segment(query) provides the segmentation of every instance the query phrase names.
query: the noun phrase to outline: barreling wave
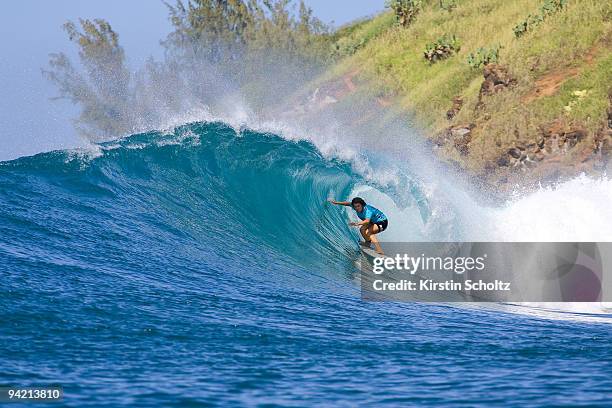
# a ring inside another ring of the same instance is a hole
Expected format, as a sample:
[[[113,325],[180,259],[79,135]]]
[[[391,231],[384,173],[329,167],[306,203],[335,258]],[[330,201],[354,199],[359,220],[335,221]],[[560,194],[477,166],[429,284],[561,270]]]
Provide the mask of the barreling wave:
[[[171,257],[175,246],[207,248],[207,254],[224,257],[263,254],[289,257],[303,266],[312,262],[337,262],[339,253],[354,251],[355,237],[346,224],[346,215],[339,209],[331,210],[325,200],[330,197],[347,197],[356,186],[366,182],[349,162],[325,157],[309,141],[288,141],[278,136],[247,130],[237,131],[223,123],[194,123],[178,127],[171,133],[149,132],[98,145],[95,150],[86,152],[55,151],[0,164],[0,227],[3,237],[0,241],[0,250],[12,258],[27,257],[36,262],[66,264],[88,263],[98,256],[115,257],[126,249],[120,246],[139,246],[146,254],[154,247]]]
[[[612,229],[594,217],[586,219],[583,211],[608,213],[612,183],[581,178],[549,190],[542,190],[497,208],[482,206],[439,176],[422,188],[409,173],[394,172],[391,182],[376,182],[375,171],[387,171],[382,166],[374,167],[376,152],[365,158],[366,164],[324,153],[308,140],[288,140],[275,134],[235,128],[220,122],[201,122],[180,126],[169,132],[148,132],[97,145],[90,151],[57,151],[0,163],[0,255],[4,272],[45,269],[50,274],[69,268],[90,273],[130,274],[130,278],[158,278],[169,285],[167,271],[179,269],[196,273],[216,271],[224,261],[232,271],[251,269],[260,273],[298,268],[305,271],[346,271],[354,268],[357,234],[346,225],[351,214],[325,203],[329,197],[344,198],[359,194],[384,209],[392,222],[382,238],[387,241],[450,240],[585,240],[592,236],[605,241]],[[568,192],[583,189],[583,195],[577,198]],[[211,277],[210,283],[218,284],[218,277]],[[573,230],[577,217],[583,220]],[[550,210],[560,207],[561,214]]]

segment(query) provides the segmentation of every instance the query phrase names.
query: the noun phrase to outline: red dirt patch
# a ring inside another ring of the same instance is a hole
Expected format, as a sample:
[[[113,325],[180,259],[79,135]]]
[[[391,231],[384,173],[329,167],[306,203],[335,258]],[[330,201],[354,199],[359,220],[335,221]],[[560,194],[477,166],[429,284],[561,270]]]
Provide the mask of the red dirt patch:
[[[551,96],[556,93],[563,83],[572,78],[577,76],[581,71],[582,69],[575,67],[552,71],[535,82],[535,89],[523,98],[523,103],[529,103],[541,97]],[[583,58],[583,59],[587,66],[593,64],[596,54],[598,50],[598,46],[593,46]]]
[[[528,103],[532,102],[532,101],[541,97],[551,96],[555,94],[564,82],[578,75],[580,71],[578,68],[569,68],[569,69],[551,72],[535,82],[536,87],[535,90],[530,93],[523,98],[523,102]]]

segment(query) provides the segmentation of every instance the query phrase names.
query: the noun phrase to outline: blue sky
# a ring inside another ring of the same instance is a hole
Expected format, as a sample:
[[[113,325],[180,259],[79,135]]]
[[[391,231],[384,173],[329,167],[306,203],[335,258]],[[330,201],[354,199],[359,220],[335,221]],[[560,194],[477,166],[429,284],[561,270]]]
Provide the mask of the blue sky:
[[[49,98],[56,95],[54,87],[41,76],[41,68],[46,66],[49,53],[61,51],[74,55],[74,48],[67,40],[61,26],[66,20],[82,18],[105,18],[120,35],[120,41],[126,50],[130,65],[137,68],[149,55],[162,56],[159,42],[170,30],[166,7],[161,0],[53,0],[22,0],[4,3],[0,19],[0,48],[2,52],[0,63],[0,161],[43,151],[76,146],[80,144],[69,120],[77,114],[75,108],[63,101],[50,101]],[[384,0],[305,0],[319,18],[328,23],[334,22],[337,26],[361,17],[373,14],[384,8]]]

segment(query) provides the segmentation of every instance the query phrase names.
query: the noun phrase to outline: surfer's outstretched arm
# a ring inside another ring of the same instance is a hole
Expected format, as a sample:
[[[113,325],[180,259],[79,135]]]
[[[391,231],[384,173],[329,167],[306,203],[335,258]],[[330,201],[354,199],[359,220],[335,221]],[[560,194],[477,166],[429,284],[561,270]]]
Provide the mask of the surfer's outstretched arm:
[[[351,206],[351,202],[345,201],[336,201],[332,199],[328,199],[328,202],[333,203],[331,204],[346,206]]]

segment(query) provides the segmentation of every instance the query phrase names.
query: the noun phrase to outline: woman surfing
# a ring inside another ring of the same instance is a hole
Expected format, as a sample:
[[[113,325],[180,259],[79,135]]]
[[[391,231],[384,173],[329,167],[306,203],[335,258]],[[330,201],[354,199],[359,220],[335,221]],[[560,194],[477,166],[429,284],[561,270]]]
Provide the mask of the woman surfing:
[[[346,206],[351,206],[356,212],[361,222],[350,222],[349,225],[360,227],[360,232],[365,242],[359,242],[359,244],[366,247],[370,247],[373,242],[377,253],[384,255],[381,246],[375,235],[386,230],[388,226],[388,219],[384,213],[378,209],[368,204],[360,197],[354,197],[351,202],[343,201],[336,201],[332,199],[327,200],[332,204]]]

